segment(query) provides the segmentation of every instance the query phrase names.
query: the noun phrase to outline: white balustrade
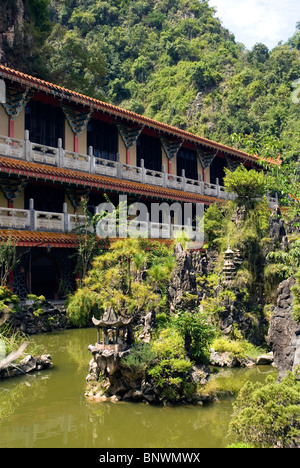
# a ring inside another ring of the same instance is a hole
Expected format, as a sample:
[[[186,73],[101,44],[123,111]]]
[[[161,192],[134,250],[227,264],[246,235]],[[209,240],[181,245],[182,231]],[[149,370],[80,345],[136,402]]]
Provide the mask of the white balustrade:
[[[172,174],[167,174],[166,179],[167,180],[166,185],[168,188],[179,189],[179,190],[182,189],[183,183],[183,177],[179,176],[171,175]]]
[[[24,159],[24,152],[25,144],[24,140],[21,140],[4,136],[0,136],[0,154],[20,159]]]
[[[122,172],[123,178],[128,180],[140,182],[142,181],[142,169],[141,167],[124,164],[122,164]]]
[[[82,154],[63,149],[61,139],[59,139],[57,148],[30,142],[29,137],[29,132],[25,131],[25,140],[21,140],[0,135],[0,154],[14,158],[75,170],[103,175],[115,178],[128,180],[163,187],[225,199],[234,199],[235,196],[226,192],[224,187],[220,185],[186,178],[182,176],[167,174],[163,167],[162,172],[148,169],[144,167],[143,160],[140,167],[126,164],[120,162],[93,156],[93,148],[89,147],[89,154]],[[266,196],[271,207],[278,203],[278,198]]]
[[[29,210],[18,209],[10,208],[0,208],[0,227],[10,229],[29,229],[30,225]]]
[[[30,160],[34,162],[42,163],[55,166],[58,166],[59,152],[58,148],[55,148],[42,145],[30,142]]]
[[[164,184],[164,173],[159,171],[151,170],[145,168],[145,179],[144,181],[145,183],[157,186],[163,186]]]
[[[71,232],[79,226],[81,226],[84,224],[85,220],[85,216],[83,215],[72,214],[68,214],[68,232]]]
[[[34,214],[35,217],[34,222],[35,230],[48,231],[60,232],[64,232],[64,213],[47,212],[41,211],[35,211]]]
[[[203,192],[203,182],[198,180],[188,179],[186,179],[186,185],[185,187],[186,191],[191,192],[202,194]]]
[[[97,174],[106,175],[112,177],[117,177],[117,164],[119,164],[115,161],[108,160],[97,157],[95,157],[94,160],[94,172]]]
[[[90,172],[90,156],[66,150],[64,150],[63,167],[67,168],[68,169],[77,170],[86,172]]]

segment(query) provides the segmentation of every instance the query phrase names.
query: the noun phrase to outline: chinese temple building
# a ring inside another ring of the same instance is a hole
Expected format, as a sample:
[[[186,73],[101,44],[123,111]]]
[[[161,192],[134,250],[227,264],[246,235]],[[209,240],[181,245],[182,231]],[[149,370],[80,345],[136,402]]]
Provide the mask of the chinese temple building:
[[[83,95],[0,65],[0,232],[2,242],[11,234],[17,243],[21,261],[10,280],[10,285],[18,296],[24,299],[28,293],[45,295],[48,300],[58,300],[76,287],[71,254],[75,252],[78,239],[73,229],[81,198],[87,196],[89,212],[95,213],[98,205],[105,201],[105,194],[117,205],[119,195],[126,195],[131,202],[155,203],[202,203],[206,205],[231,198],[222,185],[225,166],[233,171],[240,163],[249,168],[259,168],[258,157],[201,137],[104,102]],[[165,220],[161,218],[158,223],[158,237]],[[182,227],[176,219],[171,219],[172,226]],[[270,203],[276,203],[276,199],[270,199]]]

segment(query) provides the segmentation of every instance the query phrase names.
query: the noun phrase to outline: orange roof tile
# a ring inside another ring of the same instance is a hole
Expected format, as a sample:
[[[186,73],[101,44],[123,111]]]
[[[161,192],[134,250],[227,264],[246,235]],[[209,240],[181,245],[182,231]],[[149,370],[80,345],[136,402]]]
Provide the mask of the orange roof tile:
[[[141,125],[145,125],[149,127],[198,144],[238,157],[245,160],[250,160],[256,162],[260,160],[258,156],[247,153],[213,141],[208,139],[160,122],[125,109],[116,106],[84,95],[57,85],[9,68],[0,64],[0,76],[11,80],[47,93],[51,92],[60,98],[67,99],[80,104],[86,105],[96,110],[107,113],[119,118],[129,120],[133,123]],[[274,164],[278,164],[278,161],[268,160]]]
[[[77,239],[77,235],[73,233],[64,233],[46,232],[34,231],[12,230],[6,230],[2,229],[0,232],[0,242],[5,241],[11,236],[16,243],[18,247],[38,247],[42,248],[44,247],[51,246],[51,248],[76,248],[78,245]],[[173,239],[149,239],[150,243],[153,242],[157,242],[169,245],[173,243]],[[117,240],[116,238],[111,238],[109,242],[113,242]]]
[[[0,232],[0,240],[6,240],[11,236],[18,246],[28,246],[30,247],[40,245],[40,247],[46,247],[47,245],[51,245],[51,247],[56,247],[75,248],[77,245],[77,239],[76,234],[70,233],[61,233],[45,232],[33,231],[11,230],[6,230],[2,229]]]

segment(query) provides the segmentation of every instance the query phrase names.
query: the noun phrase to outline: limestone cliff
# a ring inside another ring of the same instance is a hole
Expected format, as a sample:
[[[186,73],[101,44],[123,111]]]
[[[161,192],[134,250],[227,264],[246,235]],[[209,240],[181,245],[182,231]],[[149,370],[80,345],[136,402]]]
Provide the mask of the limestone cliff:
[[[292,371],[296,366],[300,364],[300,323],[298,323],[293,319],[292,312],[292,297],[291,288],[295,283],[294,277],[291,277],[279,284],[278,291],[278,296],[277,303],[273,311],[273,314],[270,323],[268,335],[268,343],[274,354],[274,363],[279,373],[278,378],[281,379],[287,371]]]

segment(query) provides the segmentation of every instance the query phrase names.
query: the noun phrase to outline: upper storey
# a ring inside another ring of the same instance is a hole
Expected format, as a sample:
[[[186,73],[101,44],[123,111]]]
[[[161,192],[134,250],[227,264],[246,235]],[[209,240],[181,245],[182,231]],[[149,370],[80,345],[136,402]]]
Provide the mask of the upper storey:
[[[162,189],[169,189],[218,198],[229,198],[222,186],[225,166],[233,170],[241,163],[249,167],[258,167],[258,157],[218,143],[95,99],[27,75],[0,65],[0,89],[2,96],[0,110],[0,155],[18,160],[75,171],[78,178],[78,173],[89,173],[100,177],[104,176],[155,186]]]

